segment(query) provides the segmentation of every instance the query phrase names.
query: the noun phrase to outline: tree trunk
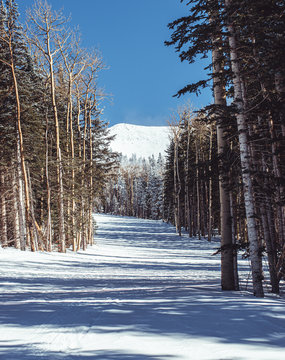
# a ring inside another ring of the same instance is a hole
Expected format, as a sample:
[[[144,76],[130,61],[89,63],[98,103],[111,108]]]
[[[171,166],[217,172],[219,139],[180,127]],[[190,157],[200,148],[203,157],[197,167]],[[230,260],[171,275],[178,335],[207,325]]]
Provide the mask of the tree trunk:
[[[16,102],[17,135],[18,147],[20,153],[21,169],[21,173],[23,177],[25,197],[25,211],[26,229],[27,227],[26,233],[29,239],[31,246],[31,251],[35,251],[34,241],[33,236],[33,228],[32,221],[30,215],[30,204],[29,189],[26,169],[24,153],[23,138],[21,120],[21,110],[19,94],[18,90],[18,86],[13,57],[13,53],[12,40],[10,37],[9,45],[11,62],[10,66],[13,79]]]
[[[212,231],[212,211],[213,195],[212,186],[213,188],[212,181],[212,167],[211,162],[212,162],[213,134],[213,128],[211,124],[210,127],[210,140],[209,159],[209,181],[208,200],[208,241],[211,241]]]
[[[201,237],[201,226],[200,209],[200,195],[199,176],[199,170],[198,165],[199,161],[199,157],[198,142],[196,138],[195,142],[196,154],[196,188],[197,206],[197,226],[198,238],[200,241]]]
[[[19,141],[17,141],[17,167],[16,172],[17,188],[18,204],[19,220],[20,232],[21,250],[25,251],[26,250],[26,246],[30,246],[29,238],[26,238],[27,230],[25,225],[26,225],[24,205],[23,183],[23,179],[21,169],[21,160],[20,152]]]
[[[222,290],[234,290],[235,288],[234,266],[233,255],[232,240],[231,213],[229,193],[227,189],[228,184],[227,181],[227,176],[223,173],[221,159],[227,146],[224,130],[220,120],[219,119],[216,125],[217,129],[217,141],[219,161],[219,184],[220,206],[221,240],[221,284]],[[223,70],[221,63],[221,58],[222,54],[220,48],[220,38],[212,39],[213,47],[212,55],[213,69],[213,86],[215,105],[221,109],[217,110],[221,113],[226,105],[226,98],[225,89],[221,79],[221,75]]]
[[[64,209],[64,203],[63,205],[64,198],[63,189],[62,166],[62,162],[60,144],[60,136],[58,114],[57,109],[55,89],[54,73],[53,64],[53,56],[51,52],[50,45],[50,34],[47,28],[46,35],[47,54],[49,61],[50,78],[51,96],[53,110],[55,130],[56,144],[56,156],[57,164],[56,162],[57,178],[58,204],[59,222],[59,252],[66,252],[65,241],[65,232]]]
[[[6,203],[6,199],[5,195],[6,191],[5,186],[5,174],[3,169],[1,172],[1,187],[2,191],[1,198],[1,227],[0,231],[1,237],[1,246],[3,247],[7,247],[8,245],[8,236],[7,229],[8,231],[7,222],[7,218]]]
[[[14,168],[13,170],[13,175],[12,173],[13,179],[12,178],[13,194],[13,200],[14,212],[13,210],[14,218],[14,245],[16,249],[20,249],[21,247],[20,225],[19,212],[19,206],[17,190],[16,170]]]
[[[186,173],[185,182],[185,204],[186,220],[189,237],[192,236],[192,231],[190,209],[190,202],[189,179],[189,163],[190,143],[190,122],[188,119],[187,124],[187,143],[186,164],[185,169]]]
[[[90,108],[89,115],[89,144],[90,150],[89,148],[90,153],[90,157],[89,168],[90,166],[89,173],[89,197],[88,222],[88,242],[91,246],[93,243],[93,219],[92,215],[93,205],[93,157],[93,146],[92,129],[92,125],[91,110]],[[132,211],[134,211],[134,199],[133,201],[134,196],[133,192],[133,179],[132,181]]]
[[[179,144],[178,143],[179,139],[178,138],[178,134],[175,134],[174,153],[174,167],[173,165],[174,173],[174,207],[175,221],[176,231],[181,237],[181,231],[180,212],[180,180],[179,175],[178,154],[178,148]]]
[[[237,108],[237,122],[239,138],[240,154],[244,195],[247,223],[249,246],[252,272],[253,290],[255,296],[260,297],[264,296],[262,281],[263,279],[262,268],[261,251],[259,245],[255,219],[254,199],[253,186],[250,171],[250,153],[248,145],[247,131],[247,121],[242,100],[242,87],[239,66],[239,61],[237,53],[237,48],[234,30],[233,26],[229,22],[228,26],[231,66],[233,74],[234,95]],[[225,3],[228,9],[231,4],[231,0],[226,0]]]
[[[46,112],[46,122],[45,143],[46,150],[45,159],[45,174],[46,178],[47,208],[47,219],[45,243],[46,243],[46,250],[50,252],[52,251],[52,228],[51,207],[51,192],[50,188],[49,169],[49,154],[48,133],[48,127],[49,129],[48,122],[48,116]]]

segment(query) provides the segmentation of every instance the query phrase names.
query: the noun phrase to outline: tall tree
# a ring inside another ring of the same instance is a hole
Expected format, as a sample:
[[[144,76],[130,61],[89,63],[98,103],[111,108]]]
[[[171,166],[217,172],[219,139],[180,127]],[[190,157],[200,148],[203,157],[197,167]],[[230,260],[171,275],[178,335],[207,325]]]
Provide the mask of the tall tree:
[[[62,26],[67,23],[67,20],[61,12],[56,12],[52,11],[51,6],[45,1],[37,1],[33,9],[28,13],[30,37],[32,45],[38,49],[41,53],[46,62],[48,73],[51,100],[53,111],[56,146],[56,163],[57,181],[58,203],[59,225],[59,250],[65,253],[65,238],[66,236],[65,231],[64,200],[63,177],[62,150],[60,139],[60,120],[58,116],[58,107],[56,97],[55,70],[54,65],[55,56],[59,53],[61,47],[57,44],[58,36],[57,37],[58,32],[62,33],[66,31]],[[61,42],[64,43],[68,37],[67,33],[61,38]]]

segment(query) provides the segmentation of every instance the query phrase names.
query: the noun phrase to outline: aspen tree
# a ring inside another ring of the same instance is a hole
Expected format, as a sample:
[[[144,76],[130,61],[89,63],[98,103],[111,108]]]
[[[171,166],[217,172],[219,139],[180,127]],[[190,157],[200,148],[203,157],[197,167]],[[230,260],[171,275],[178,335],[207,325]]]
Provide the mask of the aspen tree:
[[[171,126],[171,130],[173,135],[174,150],[173,165],[173,174],[174,196],[174,211],[176,231],[181,237],[181,215],[180,200],[181,184],[179,164],[179,146],[181,130],[181,121],[180,114],[178,115],[179,117],[178,122],[172,122]]]
[[[258,297],[263,297],[264,295],[262,282],[263,278],[262,271],[262,263],[255,218],[256,216],[254,206],[254,199],[252,179],[250,173],[250,155],[248,141],[248,132],[246,122],[245,110],[243,106],[242,85],[242,81],[239,68],[239,58],[237,52],[237,46],[234,29],[230,19],[230,11],[228,17],[228,25],[229,37],[228,37],[230,49],[231,66],[233,73],[233,81],[235,96],[235,103],[237,108],[237,112],[236,116],[239,135],[240,155],[242,170],[242,174],[244,194],[248,233],[250,253],[252,271],[253,287],[254,295]],[[230,10],[231,0],[224,0],[228,11]]]
[[[17,9],[14,0],[9,0],[7,3],[6,27],[1,31],[0,38],[9,50],[9,60],[0,59],[0,61],[9,67],[11,72],[16,103],[16,114],[17,150],[18,148],[21,167],[21,173],[24,185],[25,203],[25,214],[26,230],[27,242],[31,244],[31,250],[35,252],[37,245],[37,238],[34,237],[33,230],[33,223],[30,205],[30,197],[24,151],[24,147],[21,116],[21,105],[18,86],[18,80],[16,72],[15,55],[14,50],[15,46],[14,42],[18,40],[19,42],[19,28],[16,24],[17,18]],[[3,3],[1,1],[1,8],[3,7]]]
[[[50,93],[53,111],[55,133],[56,145],[56,163],[57,181],[58,203],[59,225],[59,251],[64,252],[66,251],[66,246],[65,242],[66,238],[65,229],[64,200],[63,177],[62,151],[60,141],[60,128],[56,96],[55,75],[55,63],[54,65],[55,56],[60,52],[60,48],[56,44],[57,32],[61,32],[66,34],[62,39],[63,42],[67,41],[68,35],[65,31],[63,27],[68,21],[62,14],[61,12],[53,12],[51,8],[46,1],[37,1],[32,11],[27,12],[29,21],[28,27],[30,34],[31,43],[35,47],[42,53],[46,62],[46,66],[49,76]]]
[[[187,139],[186,156],[185,173],[186,171],[185,182],[185,213],[188,231],[189,237],[191,237],[193,233],[192,225],[191,220],[191,216],[190,195],[190,188],[189,190],[190,184],[189,172],[190,160],[189,156],[190,152],[190,137],[191,131],[190,120],[188,117],[187,122]]]
[[[71,195],[68,195],[68,214],[70,219],[70,213],[69,209],[70,197],[71,197],[71,235],[73,250],[76,250],[75,212],[76,207],[75,200],[75,156],[74,133],[73,105],[76,89],[78,90],[74,84],[76,80],[84,70],[86,66],[86,61],[84,60],[85,52],[80,47],[80,40],[77,32],[73,31],[70,36],[68,43],[66,44],[65,34],[58,34],[56,40],[57,45],[60,51],[68,81],[67,109],[66,118],[66,134],[67,138],[66,142],[67,152],[67,157],[71,157],[70,166],[71,170]],[[77,101],[78,111],[78,115],[80,118],[80,102]]]

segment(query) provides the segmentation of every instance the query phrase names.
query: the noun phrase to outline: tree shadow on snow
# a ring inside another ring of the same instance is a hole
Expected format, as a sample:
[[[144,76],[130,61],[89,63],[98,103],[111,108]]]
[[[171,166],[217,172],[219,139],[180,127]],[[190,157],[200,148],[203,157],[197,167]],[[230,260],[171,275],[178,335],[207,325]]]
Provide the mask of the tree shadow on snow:
[[[201,280],[177,280],[174,285],[172,280],[155,280],[146,278],[138,279],[121,278],[85,280],[36,278],[38,279],[1,279],[2,283],[6,281],[16,283],[24,289],[33,285],[33,291],[29,292],[25,290],[16,294],[1,294],[0,298],[2,304],[0,314],[0,323],[24,327],[36,326],[63,327],[67,332],[72,332],[75,327],[88,327],[90,333],[122,333],[127,330],[146,334],[177,335],[196,337],[213,337],[224,343],[256,344],[285,347],[285,334],[284,325],[285,311],[284,300],[274,300],[270,306],[274,308],[274,313],[268,310],[266,301],[262,300],[258,302],[255,298],[229,292],[222,293],[216,289],[216,284]],[[263,323],[272,323],[271,330],[266,334]],[[49,293],[45,290],[46,284],[57,290]]]
[[[159,262],[152,258],[147,260],[134,258],[136,262],[124,261],[124,255],[107,256],[93,253],[83,255],[86,261],[68,259],[68,263],[60,263],[52,262],[45,265],[47,274],[52,266],[76,268],[76,277],[42,277],[38,276],[29,278],[5,277],[0,279],[2,285],[6,290],[11,284],[18,292],[2,292],[0,286],[0,322],[6,326],[14,326],[25,328],[40,326],[56,333],[58,328],[63,329],[66,335],[84,331],[90,334],[110,334],[119,335],[125,332],[147,336],[154,335],[194,339],[199,338],[215,338],[218,343],[255,345],[261,347],[268,346],[285,349],[285,302],[281,299],[257,299],[249,295],[244,296],[234,292],[221,292],[215,278],[202,277],[203,270],[218,272],[218,266],[198,256],[199,264],[178,263],[180,261]],[[30,348],[19,348],[4,343],[0,347],[0,360],[33,360],[38,358],[50,360],[64,359],[75,360],[113,360],[172,360],[170,355],[151,356],[108,351],[79,353],[75,354],[59,353],[49,353],[35,354],[32,344]],[[141,245],[140,240],[121,226],[121,230],[127,232],[123,239],[129,239],[136,246],[173,249],[174,254],[176,250],[189,249],[190,243],[193,249],[199,246],[198,240],[183,237],[174,242],[173,228],[164,226],[159,235],[156,224],[152,229],[154,235]],[[103,229],[98,236],[114,241],[117,232],[108,232]],[[94,268],[101,271],[98,276],[86,278],[80,274],[91,272]],[[137,226],[136,231],[141,224],[136,219],[130,218],[127,225]],[[190,268],[196,276],[190,279],[182,274]],[[39,265],[36,261],[27,265],[36,269]],[[146,220],[145,232],[152,233]],[[106,277],[101,269],[108,269]],[[141,238],[147,239],[142,233]],[[107,226],[112,228],[112,223]]]
[[[152,355],[150,356],[142,354],[134,353],[126,353],[122,351],[110,351],[106,350],[82,352],[79,351],[78,354],[66,353],[61,352],[51,351],[40,352],[36,350],[31,346],[27,348],[6,345],[2,347],[0,341],[0,360],[37,360],[39,359],[44,360],[171,360],[175,357],[168,355]]]

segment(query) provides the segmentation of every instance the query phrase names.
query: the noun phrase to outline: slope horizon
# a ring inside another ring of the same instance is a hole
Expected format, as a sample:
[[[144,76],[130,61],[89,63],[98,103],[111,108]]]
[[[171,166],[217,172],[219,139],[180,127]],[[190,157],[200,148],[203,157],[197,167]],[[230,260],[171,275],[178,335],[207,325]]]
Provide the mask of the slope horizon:
[[[130,158],[134,155],[138,158],[147,158],[153,155],[156,159],[160,153],[163,158],[165,156],[165,152],[170,142],[170,137],[171,135],[169,126],[153,125],[138,125],[123,122],[109,127],[110,135],[116,135],[115,139],[111,142],[110,147],[112,150],[120,153],[124,156]]]

